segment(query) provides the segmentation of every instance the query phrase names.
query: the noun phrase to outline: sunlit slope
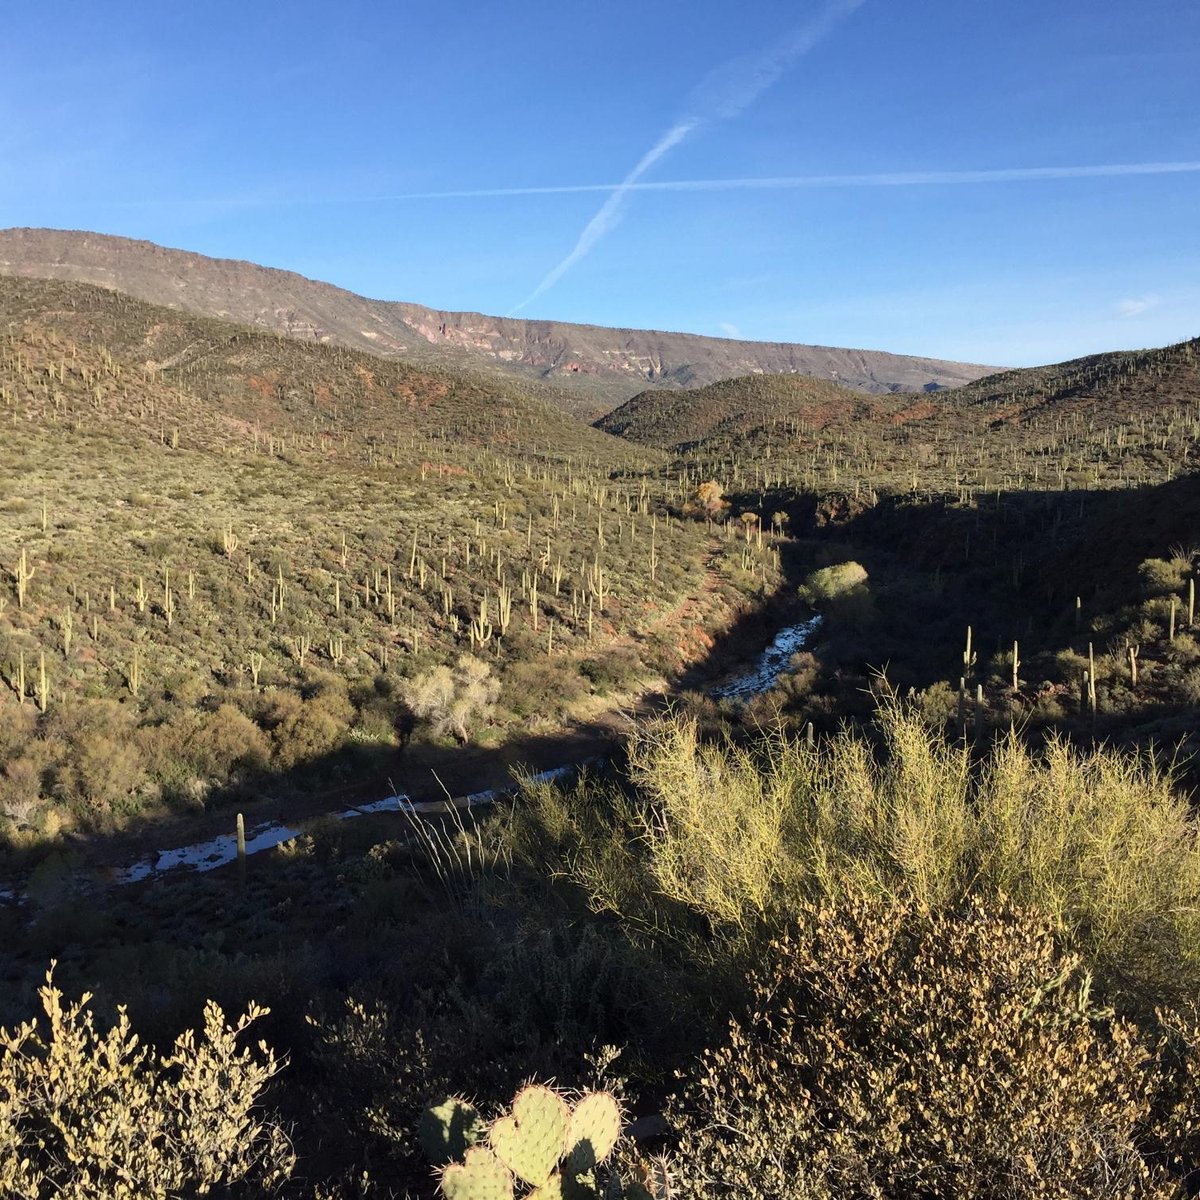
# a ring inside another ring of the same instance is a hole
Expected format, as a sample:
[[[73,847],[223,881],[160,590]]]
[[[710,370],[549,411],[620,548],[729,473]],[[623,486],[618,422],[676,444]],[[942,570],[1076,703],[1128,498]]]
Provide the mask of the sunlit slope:
[[[490,445],[551,446],[556,455],[592,455],[614,464],[629,460],[627,449],[545,402],[524,394],[518,381],[483,382],[339,347],[310,343],[149,305],[96,286],[0,276],[0,327],[22,345],[21,364],[14,364],[9,389],[35,413],[87,394],[92,424],[115,422],[157,433],[158,424],[145,422],[149,408],[192,446],[210,446],[272,437],[295,439],[324,432],[380,441],[401,437],[444,438]]]
[[[594,683],[661,678],[704,650],[704,638],[740,602],[779,582],[773,548],[724,543],[716,553],[703,523],[678,518],[681,482],[662,471],[662,456],[606,435],[520,393],[331,346],[320,346],[149,306],[97,287],[4,279],[0,284],[0,729],[0,807],[20,829],[60,829],[62,820],[100,828],[236,785],[253,765],[256,778],[303,780],[355,746],[393,753],[414,712],[401,693],[411,683],[461,669],[463,655],[484,664],[486,713],[471,730],[494,746],[604,709]],[[453,686],[474,687],[468,671]]]
[[[827,381],[791,375],[752,375],[670,394],[657,391],[644,391],[595,423],[597,428],[640,444],[681,452],[719,442],[732,442],[785,422],[801,422],[816,429],[855,421],[881,421],[916,407],[919,413],[928,411],[929,402],[909,394],[870,396]]]

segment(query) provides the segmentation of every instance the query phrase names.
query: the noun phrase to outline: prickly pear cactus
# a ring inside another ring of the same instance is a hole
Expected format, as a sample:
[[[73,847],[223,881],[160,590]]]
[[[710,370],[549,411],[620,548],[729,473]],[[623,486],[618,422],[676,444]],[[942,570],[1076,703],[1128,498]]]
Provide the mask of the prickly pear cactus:
[[[566,1141],[571,1115],[568,1105],[557,1093],[548,1088],[534,1085],[524,1088],[515,1098],[511,1114],[495,1121],[489,1135],[490,1144],[496,1155],[518,1178],[536,1187],[547,1183],[566,1150]]]
[[[582,1194],[576,1190],[569,1190],[571,1181],[564,1179],[560,1172],[555,1171],[546,1182],[535,1189],[524,1200],[580,1200]]]
[[[572,1175],[561,1169],[555,1171],[547,1182],[529,1193],[523,1200],[602,1200],[603,1192],[597,1181],[594,1173],[590,1172],[579,1175]]]
[[[447,1165],[441,1174],[441,1188],[446,1200],[513,1200],[513,1177],[509,1170],[487,1147],[474,1146],[467,1150],[463,1162]]]
[[[511,1112],[498,1118],[487,1131],[473,1108],[464,1101],[451,1099],[426,1111],[421,1124],[421,1140],[431,1158],[443,1161],[457,1154],[459,1145],[467,1147],[462,1161],[447,1165],[440,1180],[445,1200],[512,1200],[515,1188],[526,1200],[597,1200],[612,1193],[597,1168],[611,1156],[621,1133],[621,1113],[616,1099],[605,1091],[585,1095],[573,1110],[558,1092],[544,1086],[530,1085],[517,1094]],[[486,1132],[488,1145],[472,1145]]]
[[[463,1159],[468,1149],[483,1139],[487,1131],[487,1125],[470,1103],[458,1097],[448,1097],[440,1103],[425,1110],[418,1125],[418,1138],[429,1161],[436,1166]]]
[[[608,1158],[615,1148],[621,1132],[621,1117],[619,1105],[614,1097],[606,1092],[593,1092],[583,1097],[571,1113],[567,1144],[566,1170],[569,1174],[578,1175],[588,1172]]]

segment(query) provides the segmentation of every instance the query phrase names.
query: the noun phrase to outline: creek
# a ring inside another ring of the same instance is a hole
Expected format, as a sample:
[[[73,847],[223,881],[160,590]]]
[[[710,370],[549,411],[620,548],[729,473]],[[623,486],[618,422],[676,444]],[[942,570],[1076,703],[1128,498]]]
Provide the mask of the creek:
[[[349,820],[368,815],[401,811],[411,814],[434,814],[486,805],[515,791],[515,785],[439,801],[414,802],[405,794],[394,795],[292,825],[272,821],[257,825],[245,831],[245,853],[247,857],[274,848],[300,836],[317,822],[330,819]],[[788,667],[791,657],[806,646],[821,623],[818,615],[783,627],[750,667],[707,689],[714,698],[744,701],[771,688]],[[109,874],[109,881],[119,885],[132,884],[180,870],[207,872],[236,862],[238,855],[236,835],[230,833],[178,848],[165,850]],[[597,760],[590,759],[534,773],[526,778],[532,782],[556,781]],[[21,902],[16,893],[0,891],[0,901]]]

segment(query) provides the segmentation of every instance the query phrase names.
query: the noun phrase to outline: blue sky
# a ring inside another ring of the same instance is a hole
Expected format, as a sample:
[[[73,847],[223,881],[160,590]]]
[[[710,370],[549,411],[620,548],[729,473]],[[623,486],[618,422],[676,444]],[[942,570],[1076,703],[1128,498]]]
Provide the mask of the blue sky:
[[[1164,343],[1200,333],[1200,11],[1193,0],[1011,0],[991,5],[948,0],[688,0],[547,5],[266,2],[188,4],[41,0],[6,11],[0,54],[0,224],[92,229],[299,271],[372,296],[492,313],[882,349],[999,364],[1041,363],[1103,349]],[[1175,163],[1172,171],[1059,175],[1054,169]]]

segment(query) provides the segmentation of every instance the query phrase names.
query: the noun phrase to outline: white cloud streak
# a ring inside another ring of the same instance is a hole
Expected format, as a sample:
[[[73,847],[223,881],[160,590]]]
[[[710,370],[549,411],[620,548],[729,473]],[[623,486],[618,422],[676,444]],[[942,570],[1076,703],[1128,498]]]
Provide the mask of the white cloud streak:
[[[408,201],[438,199],[467,199],[612,192],[620,188],[627,192],[690,192],[746,190],[938,186],[1200,173],[1200,161],[1134,163],[1029,167],[964,170],[751,177],[716,179],[678,180],[552,185],[414,192],[361,198],[371,202]]]
[[[573,266],[587,255],[594,247],[617,223],[627,195],[636,185],[641,176],[683,139],[696,127],[697,121],[689,120],[678,123],[665,133],[643,157],[625,179],[615,187],[601,208],[584,228],[571,252],[548,273],[529,296],[507,314],[511,316],[555,285]]]
[[[574,247],[508,315],[512,316],[550,289],[600,242],[617,224],[629,194],[638,186],[642,176],[672,149],[703,125],[736,117],[776,81],[795,60],[809,51],[842,20],[854,12],[866,0],[832,0],[816,17],[794,30],[767,52],[731,60],[708,74],[688,97],[684,115],[659,138],[611,193],[582,231]]]
[[[1141,297],[1132,297],[1119,300],[1115,306],[1118,315],[1124,318],[1134,318],[1158,306],[1159,300],[1157,296],[1150,295]]]
[[[188,198],[160,197],[105,201],[89,198],[85,205],[124,209],[190,209],[217,214],[242,209],[399,203],[433,200],[511,198],[614,192],[711,192],[749,190],[801,190],[979,185],[1045,181],[1157,176],[1200,173],[1200,161],[1157,162],[1004,168],[948,171],[928,170],[903,172],[759,177],[544,185],[371,194],[322,195],[281,195],[268,191],[226,197]],[[83,207],[85,202],[66,198],[59,207]]]

